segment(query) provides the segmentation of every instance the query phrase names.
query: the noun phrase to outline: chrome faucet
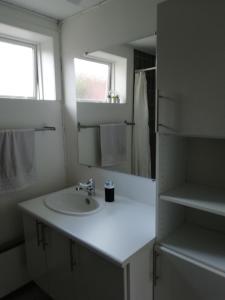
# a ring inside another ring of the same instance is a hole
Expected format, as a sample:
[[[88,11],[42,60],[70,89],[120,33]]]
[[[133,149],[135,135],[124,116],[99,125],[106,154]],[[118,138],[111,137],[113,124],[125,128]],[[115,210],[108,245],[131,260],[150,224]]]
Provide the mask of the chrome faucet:
[[[82,190],[86,190],[88,192],[88,196],[94,196],[95,194],[95,182],[93,178],[91,178],[85,183],[79,183],[76,187],[76,189],[77,191]]]

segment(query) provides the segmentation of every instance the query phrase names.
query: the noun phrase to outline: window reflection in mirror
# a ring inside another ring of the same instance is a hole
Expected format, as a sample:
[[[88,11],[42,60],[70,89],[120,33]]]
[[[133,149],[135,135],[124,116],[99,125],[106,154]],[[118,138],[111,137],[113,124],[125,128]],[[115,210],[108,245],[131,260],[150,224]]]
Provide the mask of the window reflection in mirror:
[[[75,58],[74,62],[75,72],[75,79],[76,97],[77,101],[96,102],[106,102],[108,94],[111,88],[111,63],[106,63],[84,59]]]
[[[90,54],[87,60],[75,59],[76,90],[78,129],[79,159],[79,163],[83,165],[99,167],[144,177],[155,179],[156,151],[155,115],[156,85],[156,35],[146,37],[121,45],[117,45],[108,49],[100,50]]]

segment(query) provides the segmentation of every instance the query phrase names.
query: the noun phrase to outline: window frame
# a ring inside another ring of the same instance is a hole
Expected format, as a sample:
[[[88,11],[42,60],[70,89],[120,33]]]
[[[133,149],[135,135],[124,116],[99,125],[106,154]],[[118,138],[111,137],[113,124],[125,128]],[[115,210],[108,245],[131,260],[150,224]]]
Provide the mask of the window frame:
[[[32,97],[15,96],[3,95],[0,94],[0,99],[21,99],[34,100],[38,100],[39,89],[38,87],[39,83],[38,76],[38,45],[34,43],[29,42],[18,39],[15,38],[2,36],[0,34],[0,41],[10,44],[18,45],[23,46],[29,48],[31,48],[33,51],[34,72],[33,76],[34,80],[33,85],[34,83],[34,93]]]
[[[113,79],[114,64],[111,62],[103,59],[90,57],[84,56],[86,57],[75,57],[74,60],[74,68],[75,70],[75,60],[78,59],[82,60],[87,61],[93,62],[101,64],[106,65],[109,67],[108,70],[108,78],[107,93],[109,93],[111,89],[112,91],[113,81],[112,83]],[[86,99],[87,100],[80,100],[80,98],[76,98],[76,101],[80,103],[102,103],[100,104],[108,103],[107,100],[107,96],[106,94],[106,99],[102,101]],[[76,79],[76,70],[73,71],[75,71],[75,81]],[[76,88],[76,82],[75,84],[75,90]]]

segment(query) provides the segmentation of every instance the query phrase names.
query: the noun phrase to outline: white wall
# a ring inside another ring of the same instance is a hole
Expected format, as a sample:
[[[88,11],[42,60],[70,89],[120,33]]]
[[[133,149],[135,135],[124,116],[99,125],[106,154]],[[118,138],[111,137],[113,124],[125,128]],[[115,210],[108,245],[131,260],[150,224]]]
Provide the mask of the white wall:
[[[65,186],[65,179],[64,156],[62,132],[61,103],[60,101],[46,101],[12,100],[0,100],[0,128],[38,128],[46,125],[55,126],[57,131],[37,132],[35,134],[35,143],[37,174],[37,180],[33,185],[26,189],[15,193],[9,193],[0,195],[0,245],[10,241],[22,235],[22,230],[20,214],[17,208],[17,202],[53,191]]]
[[[58,100],[51,103],[47,101],[34,101],[20,100],[2,99],[0,102],[0,128],[29,128],[40,127],[44,125],[56,126],[58,131],[54,132],[36,133],[36,156],[38,172],[38,178],[36,183],[30,188],[15,194],[11,194],[0,196],[0,220],[1,224],[0,245],[18,236],[22,232],[22,228],[19,224],[18,212],[14,207],[17,202],[62,187],[65,183],[64,156],[62,130],[61,104]],[[0,4],[0,23],[18,27],[53,37],[55,48],[55,53],[56,65],[59,65],[59,35],[58,28],[55,21],[42,17],[31,14],[19,9],[9,7],[4,4]],[[61,73],[57,72],[58,84],[57,98],[61,97],[60,74]]]
[[[74,81],[73,58],[83,55],[85,51],[91,52],[111,47],[115,45],[121,44],[154,34],[156,30],[156,4],[161,0],[143,0],[139,1],[133,0],[115,0],[107,2],[103,5],[84,14],[68,18],[62,25],[62,44],[63,66],[65,90],[65,119],[66,133],[67,155],[67,166],[69,181],[71,184],[81,179],[81,177],[88,177],[91,172],[94,177],[101,188],[106,177],[114,179],[118,185],[118,193],[126,195],[128,190],[135,192],[130,192],[130,196],[138,200],[138,193],[134,193],[142,189],[146,191],[144,197],[140,197],[142,201],[150,202],[153,197],[148,195],[148,188],[153,185],[151,180],[138,178],[123,174],[115,173],[94,169],[90,170],[77,164],[77,124]]]
[[[40,132],[35,132],[35,142],[37,173],[37,179],[35,183],[28,188],[15,193],[0,194],[0,248],[4,247],[4,245],[13,244],[13,241],[19,239],[23,234],[23,230],[20,211],[18,210],[17,203],[23,200],[29,199],[43,194],[63,188],[66,184],[65,167],[63,140],[62,111],[62,101],[39,101],[23,100],[0,99],[0,128],[37,128],[47,125],[56,127],[56,131]],[[17,26],[23,29],[30,30],[40,34],[51,36],[54,40],[55,54],[57,97],[58,100],[62,100],[61,87],[61,81],[59,65],[59,34],[56,21],[30,14],[19,9],[13,9],[7,5],[0,3],[0,23],[6,24],[12,26]],[[8,255],[8,262],[0,269],[0,279],[4,276],[6,266],[7,264],[7,276],[5,275],[4,280],[0,280],[0,294],[1,296],[14,290],[27,281],[24,256],[24,250],[22,246],[1,254],[0,259],[4,259],[4,255]],[[12,278],[11,274],[17,274]]]
[[[56,131],[40,132],[35,132],[35,143],[37,174],[37,179],[35,183],[28,188],[15,193],[8,193],[0,196],[0,247],[4,247],[4,245],[12,244],[23,236],[23,229],[22,225],[21,214],[17,206],[18,202],[57,190],[65,187],[65,167],[64,160],[63,137],[62,124],[61,101],[46,101],[12,100],[0,100],[0,128],[38,128],[44,125],[56,126]],[[0,281],[0,294],[3,292],[11,291],[19,287],[20,282],[12,281],[9,276],[6,289],[6,282],[1,286],[2,281]],[[16,269],[15,265],[10,265],[10,261],[15,261],[13,256],[8,264],[8,270],[13,270],[19,274],[24,272],[21,268],[25,261],[20,262],[21,255],[15,251],[17,262],[20,269]],[[4,269],[0,270],[0,278],[3,274],[1,273]]]

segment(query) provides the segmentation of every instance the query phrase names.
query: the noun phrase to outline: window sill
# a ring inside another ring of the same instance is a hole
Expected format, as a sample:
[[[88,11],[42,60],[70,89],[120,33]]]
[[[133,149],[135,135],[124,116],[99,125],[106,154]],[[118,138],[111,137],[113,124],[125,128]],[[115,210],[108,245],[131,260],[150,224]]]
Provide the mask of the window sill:
[[[75,100],[77,103],[82,104],[82,103],[85,104],[100,104],[115,105],[122,105],[127,104],[127,102],[113,103],[106,102],[102,101],[103,102],[97,101],[87,101],[89,100],[85,101]]]

